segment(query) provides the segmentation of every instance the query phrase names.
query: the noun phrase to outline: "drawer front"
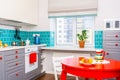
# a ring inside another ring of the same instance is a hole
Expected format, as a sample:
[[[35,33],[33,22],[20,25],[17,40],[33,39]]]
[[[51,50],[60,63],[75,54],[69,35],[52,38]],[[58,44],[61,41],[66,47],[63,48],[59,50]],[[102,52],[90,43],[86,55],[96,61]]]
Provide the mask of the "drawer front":
[[[20,53],[22,54],[16,54],[10,55],[6,55],[4,59],[5,59],[5,61],[15,60],[16,58],[16,60],[22,57],[24,57],[24,53]]]
[[[24,68],[18,68],[20,69],[16,69],[12,71],[13,70],[6,72],[5,79],[6,80],[26,80],[24,79],[25,71],[24,73]]]
[[[1,53],[0,54],[0,80],[4,80],[2,78],[3,76],[2,71],[3,69],[2,68],[2,64],[3,66],[2,61],[3,61],[2,58],[3,57]]]
[[[120,50],[118,49],[116,49],[104,48],[105,52],[111,53],[109,52],[114,53],[120,53]]]
[[[36,69],[28,73],[26,73],[25,78],[26,80],[30,80],[37,75],[36,73]]]
[[[4,55],[6,56],[18,54],[25,53],[25,50],[23,49],[12,49],[14,50],[10,50],[4,51]]]
[[[22,68],[23,66],[23,69],[25,64],[24,63],[24,59],[22,57],[21,59],[14,61],[9,62],[11,61],[7,62],[5,62],[5,70],[7,71],[21,67]]]
[[[105,55],[106,58],[115,59],[116,60],[120,60],[120,56],[117,55],[120,55],[120,53],[118,52],[109,52],[109,54]]]
[[[113,31],[115,30],[111,30],[109,31],[104,31],[103,35],[103,39],[109,41],[120,41],[120,31],[115,31],[117,30]]]
[[[103,41],[103,48],[106,49],[106,48],[113,49],[119,49],[120,51],[120,41]]]

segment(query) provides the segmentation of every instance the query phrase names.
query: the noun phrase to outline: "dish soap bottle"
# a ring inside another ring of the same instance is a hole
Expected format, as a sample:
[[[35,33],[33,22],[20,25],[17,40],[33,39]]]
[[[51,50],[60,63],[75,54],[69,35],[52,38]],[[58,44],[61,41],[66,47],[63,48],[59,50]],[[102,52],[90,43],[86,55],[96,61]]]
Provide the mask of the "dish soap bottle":
[[[26,46],[30,45],[30,40],[28,38],[26,41]]]
[[[35,36],[35,41],[34,39],[35,43],[34,41],[35,44],[40,44],[40,40],[39,36],[41,35],[37,34]]]

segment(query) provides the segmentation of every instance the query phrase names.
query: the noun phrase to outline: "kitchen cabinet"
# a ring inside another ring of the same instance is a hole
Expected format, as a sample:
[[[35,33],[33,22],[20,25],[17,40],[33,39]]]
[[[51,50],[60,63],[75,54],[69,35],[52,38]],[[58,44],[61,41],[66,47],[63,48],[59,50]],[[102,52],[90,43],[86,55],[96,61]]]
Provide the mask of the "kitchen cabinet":
[[[3,69],[2,68],[3,56],[1,52],[0,55],[0,80],[3,80],[3,75],[2,71]]]
[[[120,55],[119,57],[120,53],[119,54],[120,50],[120,31],[118,30],[105,30],[103,33],[103,48],[107,53],[105,57],[108,58],[117,59],[115,60],[120,60]]]
[[[24,50],[25,52],[24,48],[20,48],[22,49],[14,49],[10,50],[2,51],[0,53],[3,54],[3,59],[4,57],[3,62],[3,66],[5,66],[1,69],[3,69],[3,74],[2,72],[3,76],[4,79],[0,79],[1,80],[26,80],[24,79],[25,71],[25,63]]]
[[[32,24],[33,24],[37,25],[38,23],[38,0],[0,0],[0,19],[7,19],[9,21],[10,20],[14,20],[11,22],[16,22],[17,24],[17,20],[19,24],[19,20],[21,22]]]

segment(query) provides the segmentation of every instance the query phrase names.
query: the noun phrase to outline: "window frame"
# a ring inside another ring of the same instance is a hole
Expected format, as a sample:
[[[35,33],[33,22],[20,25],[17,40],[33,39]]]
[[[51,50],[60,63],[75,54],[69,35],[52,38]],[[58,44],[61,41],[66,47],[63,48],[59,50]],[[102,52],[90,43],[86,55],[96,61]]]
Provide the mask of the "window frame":
[[[54,36],[55,34],[55,46],[77,46],[78,48],[77,37],[75,34],[77,34],[77,19],[76,22],[75,30],[73,26],[73,38],[72,40],[74,41],[70,44],[57,44],[57,27],[55,27],[54,32],[55,32]],[[94,48],[94,33],[95,29],[94,31],[95,23],[95,15],[84,15],[85,16],[93,16],[94,18],[94,27],[92,27],[91,32],[92,30],[92,37],[91,44],[86,44],[85,48],[86,47],[91,48],[91,47]],[[57,26],[57,22],[56,21],[58,20],[55,20],[55,26]],[[79,16],[72,16],[73,17],[76,17],[76,20]],[[66,16],[62,16],[61,17],[66,18],[66,17]],[[84,29],[86,30],[90,30],[91,29]],[[56,19],[57,17],[52,17]],[[58,18],[60,18],[60,17],[59,15]],[[68,16],[67,17],[70,17],[71,17],[71,16]],[[82,16],[83,18],[83,14]],[[50,18],[51,18],[51,17],[50,16]],[[82,30],[83,30],[83,29],[82,28]],[[80,17],[81,17],[81,16],[80,16]]]

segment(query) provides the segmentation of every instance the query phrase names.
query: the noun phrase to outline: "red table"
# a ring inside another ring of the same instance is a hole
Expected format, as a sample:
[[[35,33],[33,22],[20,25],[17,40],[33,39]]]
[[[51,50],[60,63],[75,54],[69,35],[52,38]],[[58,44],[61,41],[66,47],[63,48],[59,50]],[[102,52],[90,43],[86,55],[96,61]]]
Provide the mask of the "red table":
[[[117,80],[120,80],[120,61],[108,59],[107,60],[111,62],[107,64],[96,64],[92,66],[85,66],[81,65],[78,58],[68,58],[70,59],[66,59],[62,61],[62,67],[61,80],[66,80],[67,73],[73,74],[74,75],[86,78],[86,79],[90,78],[94,78],[98,80],[102,80],[102,78],[111,78],[116,77]]]

